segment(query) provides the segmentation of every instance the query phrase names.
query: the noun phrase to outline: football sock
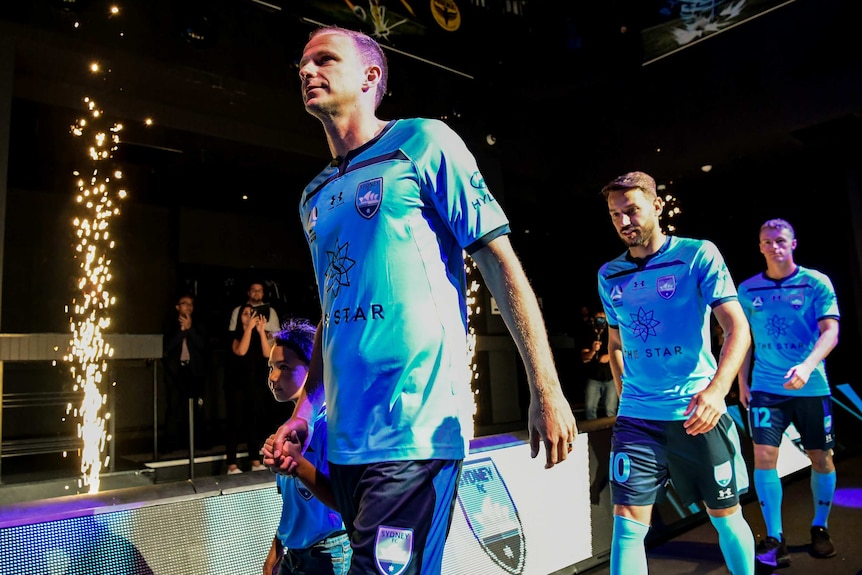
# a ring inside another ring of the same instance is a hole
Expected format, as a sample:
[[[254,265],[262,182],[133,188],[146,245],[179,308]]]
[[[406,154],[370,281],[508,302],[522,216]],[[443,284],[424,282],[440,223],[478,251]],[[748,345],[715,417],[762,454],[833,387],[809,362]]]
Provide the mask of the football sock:
[[[777,469],[755,469],[753,475],[756,492],[761,508],[766,527],[767,535],[781,540],[783,529],[781,508],[783,496],[783,488]]]
[[[614,516],[614,521],[610,560],[610,575],[646,575],[648,571],[644,541],[650,526],[622,516]]]
[[[811,488],[813,496],[814,506],[814,518],[812,522],[812,526],[817,526],[828,527],[828,517],[831,510],[832,502],[836,486],[836,470],[826,474],[820,473],[812,469],[811,476]]]
[[[719,540],[719,545],[730,573],[734,575],[753,575],[755,562],[754,560],[755,550],[754,537],[750,527],[744,518],[741,507],[734,514],[724,517],[716,517],[710,516],[710,520],[718,532]]]

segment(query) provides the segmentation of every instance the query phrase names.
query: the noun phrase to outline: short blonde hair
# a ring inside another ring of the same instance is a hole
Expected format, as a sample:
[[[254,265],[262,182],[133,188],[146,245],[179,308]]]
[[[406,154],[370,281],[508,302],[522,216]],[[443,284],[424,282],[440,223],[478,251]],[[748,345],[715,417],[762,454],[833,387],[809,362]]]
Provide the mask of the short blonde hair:
[[[791,224],[785,220],[779,218],[775,218],[766,221],[760,228],[760,232],[767,230],[779,230],[787,229],[790,233],[791,239],[795,239],[795,232]]]

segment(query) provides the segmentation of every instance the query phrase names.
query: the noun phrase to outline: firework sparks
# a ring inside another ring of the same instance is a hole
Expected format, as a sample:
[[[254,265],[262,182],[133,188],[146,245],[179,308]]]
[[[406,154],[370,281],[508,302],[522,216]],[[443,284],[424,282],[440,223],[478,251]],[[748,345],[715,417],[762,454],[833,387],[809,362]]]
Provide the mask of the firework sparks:
[[[475,362],[475,353],[477,338],[473,324],[476,318],[481,312],[481,308],[478,303],[476,294],[479,288],[479,283],[474,280],[470,281],[470,277],[474,269],[474,264],[471,258],[465,256],[465,268],[467,276],[467,282],[466,299],[468,322],[468,363],[470,367],[470,389],[472,393],[469,396],[468,403],[466,407],[466,415],[469,415],[470,431],[475,435],[475,423],[474,419],[477,411],[476,398],[478,391],[475,387],[475,383],[479,377],[477,364]]]
[[[70,309],[70,324],[72,335],[69,354],[64,358],[69,364],[76,391],[82,390],[85,398],[74,414],[79,420],[77,431],[83,445],[81,456],[82,486],[88,486],[91,493],[99,491],[101,468],[109,465],[109,458],[101,459],[107,444],[112,439],[106,430],[106,422],[112,415],[103,411],[107,404],[107,395],[100,392],[108,367],[108,360],[113,354],[113,350],[103,337],[103,333],[110,325],[109,309],[116,302],[107,289],[111,279],[109,252],[115,247],[109,232],[109,220],[120,213],[118,202],[126,196],[126,191],[117,184],[122,178],[122,171],[109,165],[117,146],[122,125],[116,124],[105,130],[106,121],[102,112],[93,100],[85,98],[89,117],[80,118],[71,128],[72,134],[85,140],[86,156],[91,168],[91,175],[86,179],[76,172],[77,202],[80,214],[73,221],[78,243],[74,246],[74,258],[79,262],[80,272],[77,282],[77,292]]]

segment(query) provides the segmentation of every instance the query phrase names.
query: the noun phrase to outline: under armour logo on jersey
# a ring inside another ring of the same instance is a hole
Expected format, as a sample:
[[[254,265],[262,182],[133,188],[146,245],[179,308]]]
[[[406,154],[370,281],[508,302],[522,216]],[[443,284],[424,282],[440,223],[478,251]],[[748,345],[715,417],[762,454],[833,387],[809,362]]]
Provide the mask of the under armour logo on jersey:
[[[817,503],[818,506],[831,506],[831,501],[826,501],[818,500]]]
[[[329,199],[330,207],[335,208],[343,203],[343,192],[339,191],[337,194],[333,194]]]

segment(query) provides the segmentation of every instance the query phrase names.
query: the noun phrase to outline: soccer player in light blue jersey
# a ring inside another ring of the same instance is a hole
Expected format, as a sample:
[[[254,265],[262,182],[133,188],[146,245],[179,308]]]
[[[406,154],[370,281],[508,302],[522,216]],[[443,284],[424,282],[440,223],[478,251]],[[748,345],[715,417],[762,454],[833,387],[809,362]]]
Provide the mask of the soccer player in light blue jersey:
[[[762,224],[759,234],[759,248],[765,259],[767,270],[740,283],[739,297],[752,329],[753,349],[747,355],[739,375],[741,403],[748,411],[755,456],[754,484],[766,525],[766,536],[758,545],[756,559],[763,570],[789,566],[790,558],[783,533],[781,508],[784,490],[777,469],[781,438],[792,422],[799,432],[803,446],[812,464],[811,485],[814,504],[810,553],[817,558],[833,557],[836,553],[828,531],[828,518],[836,485],[836,474],[832,451],[835,440],[833,428],[831,393],[825,370],[825,359],[837,344],[839,335],[839,313],[835,291],[829,278],[823,273],[797,265],[792,257],[797,244],[793,227],[783,219],[771,219]]]
[[[747,488],[748,475],[740,453],[738,435],[724,404],[750,343],[749,327],[737,298],[736,288],[720,253],[712,242],[665,235],[659,224],[664,200],[657,196],[655,180],[644,172],[631,172],[614,179],[602,189],[612,222],[628,250],[599,269],[598,280],[599,294],[608,319],[610,363],[620,400],[612,437],[610,473],[614,520],[610,562],[610,575],[644,575],[648,570],[644,541],[650,525],[653,507],[670,480],[685,505],[702,501],[719,537],[719,546],[732,575],[751,575],[754,571],[754,538],[739,505],[740,490]],[[717,363],[711,351],[710,314],[714,313],[726,336]]]
[[[528,420],[532,457],[536,457],[543,442],[547,469],[566,459],[578,432],[574,416],[562,392],[538,301],[508,238],[509,223],[462,139],[442,121],[427,119],[381,120],[375,112],[386,90],[387,62],[379,44],[367,35],[333,26],[313,31],[298,66],[305,109],[322,122],[333,160],[305,189],[300,200],[300,217],[312,255],[322,313],[308,378],[292,417],[279,429],[273,445],[265,449],[264,462],[278,472],[291,472],[293,464],[281,448],[288,435],[296,432],[304,445],[314,434],[313,416],[325,397],[328,413],[328,453],[334,493],[354,550],[350,574],[439,575],[462,465],[472,432],[464,251],[472,257],[497,303],[523,361],[531,393]]]

